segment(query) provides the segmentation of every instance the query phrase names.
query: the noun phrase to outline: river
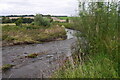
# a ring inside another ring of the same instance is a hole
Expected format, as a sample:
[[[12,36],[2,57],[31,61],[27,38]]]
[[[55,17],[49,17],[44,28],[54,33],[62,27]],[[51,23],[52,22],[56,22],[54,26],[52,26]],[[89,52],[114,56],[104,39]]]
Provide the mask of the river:
[[[15,65],[14,67],[9,70],[5,72],[3,72],[2,77],[5,78],[47,78],[51,76],[54,71],[60,68],[60,65],[62,65],[64,60],[69,56],[71,55],[71,47],[75,42],[76,44],[77,39],[74,35],[76,31],[69,29],[65,29],[67,33],[67,38],[66,40],[56,41],[48,42],[41,44],[35,44],[23,45],[7,46],[2,48],[2,58],[3,64],[11,64]],[[27,55],[32,53],[36,53],[38,54],[37,58],[25,58],[26,54]]]

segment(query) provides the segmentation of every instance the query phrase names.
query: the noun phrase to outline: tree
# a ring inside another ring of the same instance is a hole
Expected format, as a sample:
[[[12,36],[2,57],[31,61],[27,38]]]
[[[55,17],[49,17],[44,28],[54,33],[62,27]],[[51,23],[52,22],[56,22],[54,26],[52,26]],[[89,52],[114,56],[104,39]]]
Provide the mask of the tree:
[[[11,19],[8,17],[2,17],[2,23],[11,23]]]
[[[44,19],[41,14],[36,14],[35,18],[34,19],[34,24],[40,26],[49,26],[50,24],[50,22]]]
[[[42,17],[42,15],[38,14],[37,13],[34,19],[34,24],[39,26],[42,25],[42,24],[44,20]]]
[[[22,18],[20,18],[15,22],[16,26],[18,26],[22,27],[22,22],[23,22]]]
[[[69,19],[67,17],[66,22],[69,22]]]

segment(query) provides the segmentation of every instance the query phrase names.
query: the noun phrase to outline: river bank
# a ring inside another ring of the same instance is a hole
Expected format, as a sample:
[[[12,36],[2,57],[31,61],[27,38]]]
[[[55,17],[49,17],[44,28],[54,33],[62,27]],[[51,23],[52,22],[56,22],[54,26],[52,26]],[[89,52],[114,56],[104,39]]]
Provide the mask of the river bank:
[[[65,28],[55,25],[53,25],[49,27],[42,26],[38,26],[27,24],[29,25],[23,25],[23,27],[19,27],[14,25],[8,25],[2,26],[2,33],[3,31],[2,38],[2,46],[6,46],[17,45],[26,44],[41,43],[53,41],[58,40],[65,40],[67,38]]]

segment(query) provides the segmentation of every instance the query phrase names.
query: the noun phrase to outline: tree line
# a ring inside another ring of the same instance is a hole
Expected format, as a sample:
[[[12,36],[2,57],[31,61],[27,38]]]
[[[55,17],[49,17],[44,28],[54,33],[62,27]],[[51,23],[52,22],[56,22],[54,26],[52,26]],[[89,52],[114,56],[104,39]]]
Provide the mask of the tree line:
[[[2,23],[14,23],[20,18],[15,19],[11,19],[8,17],[2,17]],[[22,21],[22,23],[31,23],[35,20],[30,18],[25,18],[21,17]]]

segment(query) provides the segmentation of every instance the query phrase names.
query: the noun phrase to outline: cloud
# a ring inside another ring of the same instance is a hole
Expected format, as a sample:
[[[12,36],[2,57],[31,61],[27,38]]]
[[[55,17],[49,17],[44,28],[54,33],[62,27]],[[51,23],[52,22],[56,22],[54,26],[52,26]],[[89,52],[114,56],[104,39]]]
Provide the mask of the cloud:
[[[14,14],[34,14],[39,13],[44,14],[59,15],[70,15],[68,16],[73,15],[77,14],[76,13],[75,9],[76,10],[78,5],[77,0],[1,0],[0,3],[0,11],[2,15],[6,15],[11,14],[9,15]]]

